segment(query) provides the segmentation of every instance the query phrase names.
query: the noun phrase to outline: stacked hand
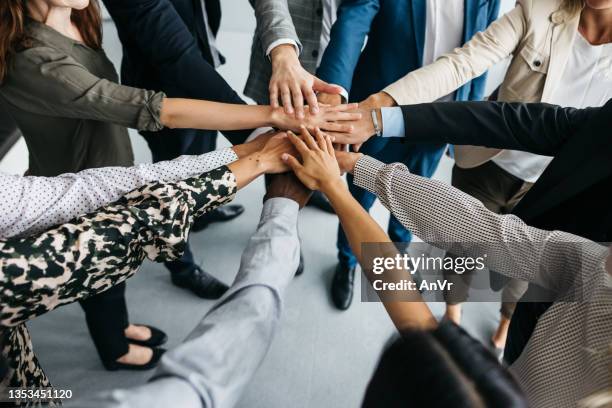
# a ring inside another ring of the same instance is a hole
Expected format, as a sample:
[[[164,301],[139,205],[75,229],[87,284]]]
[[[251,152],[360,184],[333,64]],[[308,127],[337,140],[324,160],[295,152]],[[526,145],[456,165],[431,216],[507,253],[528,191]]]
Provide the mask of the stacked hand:
[[[341,171],[337,162],[334,148],[330,136],[325,134],[319,129],[315,129],[315,138],[313,138],[306,128],[302,126],[301,133],[301,138],[297,136],[292,132],[288,132],[288,136],[289,140],[293,145],[301,158],[301,162],[294,156],[288,153],[282,154],[282,160],[291,168],[302,183],[312,190],[320,190],[323,192],[345,185],[341,175]]]
[[[270,55],[272,62],[272,74],[269,85],[270,99],[270,104],[275,108],[282,105],[286,114],[291,115],[295,114],[296,119],[300,120],[305,117],[306,110],[304,104],[305,99],[310,107],[310,113],[317,114],[320,108],[317,100],[316,92],[321,92],[333,94],[338,94],[342,91],[340,87],[326,83],[308,72],[302,67],[295,49],[293,45],[284,44],[273,49]]]
[[[255,162],[259,169],[259,173],[276,174],[286,172],[291,170],[282,159],[283,154],[293,154],[296,152],[293,145],[288,138],[286,132],[278,132],[271,134],[264,134],[259,137],[252,143],[262,145],[260,149],[248,155],[247,159]],[[256,140],[262,138],[261,142]]]
[[[342,132],[328,131],[334,139],[336,143],[353,145],[353,150],[358,151],[364,142],[376,134],[372,116],[373,109],[378,118],[378,122],[382,130],[383,123],[380,108],[394,106],[395,102],[389,95],[383,92],[380,92],[372,95],[358,105],[358,108],[351,112],[361,114],[361,118],[353,122],[351,131]]]
[[[361,112],[357,111],[358,104],[346,104],[348,105],[326,106],[320,106],[318,113],[314,114],[308,111],[304,115],[303,119],[297,119],[295,116],[287,114],[280,108],[276,108],[274,112],[275,119],[273,121],[276,127],[287,130],[298,131],[302,125],[309,129],[319,128],[326,131],[338,134],[349,133],[354,130],[354,124],[362,118]]]

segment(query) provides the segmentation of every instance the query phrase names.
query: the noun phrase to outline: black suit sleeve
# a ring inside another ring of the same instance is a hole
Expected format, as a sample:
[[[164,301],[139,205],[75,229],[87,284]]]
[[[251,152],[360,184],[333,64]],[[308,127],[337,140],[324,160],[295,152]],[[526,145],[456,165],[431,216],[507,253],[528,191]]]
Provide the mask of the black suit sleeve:
[[[157,75],[183,91],[184,97],[189,98],[237,104],[245,103],[213,67],[205,60],[190,31],[169,0],[103,0],[117,27],[119,36],[125,48],[135,47],[146,60],[149,66],[157,71]],[[250,132],[239,131],[237,132],[222,132],[233,143],[242,143]]]
[[[437,103],[402,106],[405,124],[406,142],[417,142],[448,143],[458,145],[470,145],[526,151],[553,157],[562,147],[600,108],[575,109],[540,103],[464,102]]]

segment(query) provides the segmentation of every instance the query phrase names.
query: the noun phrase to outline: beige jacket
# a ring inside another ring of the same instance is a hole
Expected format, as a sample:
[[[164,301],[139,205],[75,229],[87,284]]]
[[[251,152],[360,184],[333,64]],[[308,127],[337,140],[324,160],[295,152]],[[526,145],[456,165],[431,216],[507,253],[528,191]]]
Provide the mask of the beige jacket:
[[[510,56],[512,60],[499,92],[498,101],[548,102],[561,78],[578,28],[579,14],[571,15],[559,8],[563,0],[519,0],[517,7],[489,26],[486,31],[478,33],[462,47],[442,57],[432,64],[412,72],[384,89],[400,105],[431,102],[454,91],[470,80],[477,77],[499,62]],[[456,146],[456,164],[463,168],[475,167],[486,162],[499,154],[502,150],[470,146]]]

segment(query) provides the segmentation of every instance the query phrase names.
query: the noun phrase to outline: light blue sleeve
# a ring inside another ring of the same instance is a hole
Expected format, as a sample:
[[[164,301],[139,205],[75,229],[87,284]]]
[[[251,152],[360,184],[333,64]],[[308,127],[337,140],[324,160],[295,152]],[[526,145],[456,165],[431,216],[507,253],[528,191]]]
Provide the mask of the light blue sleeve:
[[[386,138],[391,137],[405,137],[405,125],[403,113],[401,107],[392,107],[388,108],[381,108],[382,120],[382,124],[383,130],[382,137]]]

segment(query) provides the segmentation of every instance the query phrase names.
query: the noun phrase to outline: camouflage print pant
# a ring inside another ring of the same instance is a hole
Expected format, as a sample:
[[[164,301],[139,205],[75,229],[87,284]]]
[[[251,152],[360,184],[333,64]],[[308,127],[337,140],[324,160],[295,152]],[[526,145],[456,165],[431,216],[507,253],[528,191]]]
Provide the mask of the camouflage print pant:
[[[145,258],[160,262],[179,258],[184,250],[190,228],[194,219],[211,210],[232,200],[237,189],[235,176],[224,166],[199,176],[175,183],[151,183],[133,191],[114,203],[43,233],[25,238],[0,240],[0,349],[9,366],[9,376],[0,382],[0,386],[21,387],[43,387],[51,385],[34,354],[25,322],[58,307],[99,293],[125,280],[134,274]]]

